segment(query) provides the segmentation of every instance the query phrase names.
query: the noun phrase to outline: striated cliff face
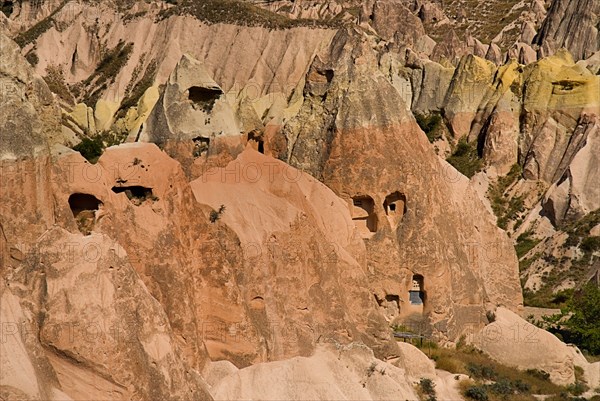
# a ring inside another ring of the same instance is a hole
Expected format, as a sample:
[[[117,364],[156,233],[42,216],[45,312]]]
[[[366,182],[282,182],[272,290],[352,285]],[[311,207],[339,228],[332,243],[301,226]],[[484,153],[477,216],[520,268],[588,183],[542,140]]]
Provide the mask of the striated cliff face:
[[[568,49],[576,59],[585,59],[600,51],[600,34],[598,24],[600,16],[600,5],[597,1],[589,0],[572,1],[554,0],[534,42],[541,46],[543,53],[550,54],[562,47]]]
[[[521,347],[518,357],[511,354],[510,338],[490,342],[485,330],[527,324],[515,314],[523,311],[522,281],[529,303],[533,294],[577,287],[593,276],[598,250],[581,247],[586,237],[598,237],[600,87],[593,5],[553,1],[546,15],[545,3],[511,4],[503,25],[498,25],[494,0],[470,11],[462,0],[441,8],[437,2],[387,1],[275,2],[177,2],[17,2],[0,17],[0,191],[0,277],[2,322],[9,322],[9,342],[2,342],[1,365],[16,367],[0,377],[2,398],[55,399],[185,399],[273,398],[416,399],[414,383],[424,376],[432,379],[446,398],[461,397],[454,383],[449,385],[422,352],[393,340],[392,327],[404,326],[450,347],[465,338],[495,358],[520,369],[544,368],[555,382],[567,385],[575,380],[574,365],[583,366],[592,383],[594,370],[549,333],[542,333],[537,348]],[[582,24],[581,35],[568,35],[572,24]],[[267,387],[274,376],[291,384]],[[535,244],[523,253],[523,237]]]

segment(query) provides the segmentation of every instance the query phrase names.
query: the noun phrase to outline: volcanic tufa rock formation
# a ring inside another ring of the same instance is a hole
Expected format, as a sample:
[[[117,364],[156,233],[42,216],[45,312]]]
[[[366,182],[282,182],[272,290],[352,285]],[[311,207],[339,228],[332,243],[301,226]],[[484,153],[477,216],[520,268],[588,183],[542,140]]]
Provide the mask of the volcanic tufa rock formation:
[[[562,47],[568,49],[573,55],[576,60],[588,58],[600,50],[600,32],[597,22],[600,15],[600,3],[593,0],[577,0],[573,1],[563,0],[554,0],[549,8],[547,17],[544,21],[539,32],[534,41],[541,46],[541,50],[544,55],[549,55]]]
[[[369,278],[378,302],[394,298],[401,317],[420,316],[419,308],[412,308],[408,295],[415,276],[420,279],[426,296],[422,312],[437,332],[450,339],[456,339],[473,325],[481,325],[486,305],[502,304],[515,309],[522,301],[519,287],[516,281],[517,267],[510,242],[496,226],[468,181],[435,155],[412,117],[408,114],[398,93],[377,69],[376,58],[367,40],[351,33],[339,32],[329,49],[321,54],[310,69],[335,71],[327,84],[325,94],[306,92],[303,108],[283,129],[287,137],[290,162],[322,180],[347,202],[356,225],[366,240]],[[450,203],[471,211],[468,215],[454,215]],[[440,249],[442,238],[462,238]]]
[[[594,249],[579,259],[583,248],[571,247],[574,224],[585,223],[585,235],[598,237],[600,103],[594,3],[553,1],[547,16],[544,4],[487,0],[471,13],[455,0],[444,6],[427,1],[381,0],[358,2],[353,0],[249,2],[133,1],[114,2],[3,2],[0,17],[0,203],[0,399],[62,400],[67,399],[417,399],[416,383],[423,377],[435,382],[438,399],[462,399],[458,384],[465,376],[436,370],[435,363],[416,347],[395,341],[393,331],[412,331],[449,348],[466,340],[502,364],[520,369],[544,369],[557,384],[574,383],[579,366],[590,387],[600,387],[600,367],[543,329],[515,344],[507,334],[514,326],[534,328],[521,319],[523,299],[519,278],[529,292],[540,289],[553,261],[571,260],[584,276],[559,285],[575,288],[596,274]],[[532,244],[520,273],[514,243],[530,236]],[[458,160],[466,154],[476,166],[467,172]],[[498,26],[497,10],[506,13],[506,26]],[[568,35],[574,23],[583,26],[580,35]]]
[[[166,86],[148,119],[145,128],[140,140],[164,145],[167,139],[177,141],[205,138],[209,138],[215,133],[228,136],[240,134],[240,129],[232,108],[228,102],[223,91],[211,78],[201,63],[187,55],[184,55],[169,78]]]

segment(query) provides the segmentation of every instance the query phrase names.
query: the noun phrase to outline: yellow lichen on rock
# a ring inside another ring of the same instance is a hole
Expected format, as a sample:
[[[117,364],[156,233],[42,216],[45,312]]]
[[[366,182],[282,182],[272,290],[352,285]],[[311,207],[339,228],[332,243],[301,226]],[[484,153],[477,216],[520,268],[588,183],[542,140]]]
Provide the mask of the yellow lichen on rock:
[[[115,114],[119,108],[119,103],[103,99],[99,99],[95,106],[94,115],[95,124],[98,131],[104,131],[109,130],[114,121]]]
[[[144,93],[138,102],[136,110],[136,116],[131,125],[127,127],[129,135],[137,135],[142,125],[146,120],[154,107],[159,98],[159,91],[157,86],[150,86]]]
[[[554,55],[540,60],[530,66],[527,81],[527,94],[524,100],[524,107],[530,111],[542,109],[550,111],[561,110],[570,114],[574,112],[578,115],[582,109],[598,111],[599,99],[600,77],[592,75],[588,70],[575,64],[571,55],[563,49]]]
[[[96,132],[96,128],[94,119],[93,115],[94,113],[92,108],[83,103],[78,103],[68,115],[71,117],[71,118],[82,131],[87,134],[92,134]]]

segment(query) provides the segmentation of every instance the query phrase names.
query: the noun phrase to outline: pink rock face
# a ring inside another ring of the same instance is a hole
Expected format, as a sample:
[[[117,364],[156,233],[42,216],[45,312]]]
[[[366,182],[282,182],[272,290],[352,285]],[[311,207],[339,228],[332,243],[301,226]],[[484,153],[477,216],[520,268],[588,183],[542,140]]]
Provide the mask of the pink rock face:
[[[57,221],[75,232],[103,231],[126,249],[132,264],[152,294],[163,306],[182,349],[192,365],[201,368],[206,359],[205,344],[211,359],[227,359],[242,367],[255,362],[310,354],[320,337],[334,339],[340,342],[361,339],[383,352],[389,335],[365,284],[364,271],[357,260],[364,260],[364,246],[355,236],[346,205],[321,183],[279,161],[249,149],[225,169],[209,170],[193,184],[197,198],[217,210],[224,204],[223,218],[213,218],[209,208],[196,202],[179,164],[152,144],[129,144],[108,149],[96,165],[90,165],[75,154],[63,156],[55,165],[57,192]],[[99,203],[96,210],[85,203],[85,199],[77,193],[92,195]]]
[[[389,320],[415,321],[421,331],[426,326],[444,338],[455,340],[468,331],[485,323],[485,307],[499,303],[515,310],[522,301],[518,278],[517,260],[511,242],[495,223],[467,179],[437,157],[416,123],[405,110],[398,92],[377,72],[375,59],[360,39],[339,35],[335,47],[319,57],[329,62],[323,67],[335,71],[326,94],[307,98],[298,116],[284,128],[291,148],[290,162],[305,169],[320,179],[348,204],[355,224],[361,232],[366,245],[368,276],[374,295]],[[367,77],[363,71],[372,71]]]
[[[91,194],[102,203],[95,213],[93,230],[107,233],[126,249],[131,262],[154,297],[161,302],[180,343],[193,366],[202,367],[206,359],[203,340],[208,336],[221,336],[226,324],[239,321],[242,311],[237,289],[226,291],[227,285],[232,286],[231,268],[240,262],[241,252],[235,235],[231,231],[210,224],[207,207],[197,204],[180,166],[152,144],[129,144],[107,150],[96,165],[90,165],[76,155],[60,158],[55,167],[59,189],[57,199],[62,208],[57,213],[62,224],[76,231],[73,207],[69,210],[69,197],[77,193]],[[256,357],[254,347],[241,347],[238,356],[248,363]],[[221,311],[219,320],[210,319],[210,312],[213,308]],[[213,291],[224,297],[213,303]],[[241,336],[252,344],[252,335]]]
[[[348,212],[347,204],[316,179],[282,162],[248,148],[225,167],[211,169],[191,183],[197,201],[211,205],[214,210],[223,210],[218,219],[231,228],[240,237],[245,263],[237,268],[238,281],[251,318],[264,321],[264,329],[272,332],[273,340],[267,340],[267,358],[282,359],[291,355],[309,355],[318,341],[332,341],[343,343],[360,340],[375,348],[379,356],[390,352],[385,321],[377,311],[375,302],[370,294],[364,269],[365,250]],[[219,344],[208,344],[209,353],[217,351]]]

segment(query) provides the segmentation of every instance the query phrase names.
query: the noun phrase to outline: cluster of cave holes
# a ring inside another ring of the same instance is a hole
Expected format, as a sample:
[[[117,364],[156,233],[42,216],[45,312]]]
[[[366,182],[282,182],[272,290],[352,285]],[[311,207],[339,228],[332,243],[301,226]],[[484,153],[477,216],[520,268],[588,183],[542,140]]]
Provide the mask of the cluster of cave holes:
[[[80,193],[75,193],[70,195],[68,201],[69,205],[78,227],[79,231],[85,235],[89,235],[93,229],[96,219],[96,213],[102,205],[102,202],[94,196],[90,194]]]
[[[361,195],[352,198],[352,217],[359,232],[367,237],[378,231],[378,224],[377,215],[375,211],[375,202],[372,197],[365,195]],[[386,216],[393,230],[396,228],[403,217],[407,210],[406,201],[406,196],[398,191],[396,191],[386,196],[382,206]]]
[[[424,290],[424,277],[419,274],[414,274],[412,277],[412,281],[409,286],[407,295],[408,303],[406,312],[411,315],[415,313],[422,313],[426,300],[426,294]],[[401,315],[401,297],[396,294],[387,294],[381,299],[376,293],[374,295],[378,305],[383,311],[384,315],[388,321],[392,321],[396,318]]]
[[[192,103],[192,107],[199,109],[206,113],[210,113],[216,101],[219,99],[223,92],[219,89],[215,88],[209,88],[197,86],[192,86],[187,90],[188,98]]]
[[[130,202],[136,206],[138,206],[148,200],[156,201],[158,199],[154,195],[151,188],[140,186],[116,186],[112,188],[113,192],[118,194],[121,193],[125,193]]]

